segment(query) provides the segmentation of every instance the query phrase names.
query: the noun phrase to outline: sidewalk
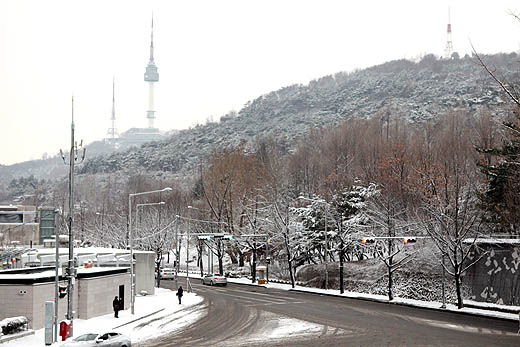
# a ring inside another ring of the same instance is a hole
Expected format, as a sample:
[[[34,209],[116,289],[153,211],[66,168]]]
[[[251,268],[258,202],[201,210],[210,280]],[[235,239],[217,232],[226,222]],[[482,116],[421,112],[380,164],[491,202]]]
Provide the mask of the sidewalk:
[[[203,298],[193,293],[186,293],[183,297],[183,304],[179,305],[174,291],[155,287],[156,295],[137,296],[135,302],[135,315],[131,314],[130,309],[119,312],[119,318],[115,318],[113,313],[85,320],[79,319],[74,320],[74,338],[86,333],[102,333],[112,331],[121,333],[130,337],[133,343],[159,336],[181,328],[200,318],[205,312],[195,309],[195,305],[202,302]],[[0,345],[4,347],[44,346],[45,336],[44,328],[36,331],[34,335],[23,337]],[[59,342],[52,344],[52,346],[59,346],[63,344],[60,337],[58,337]]]

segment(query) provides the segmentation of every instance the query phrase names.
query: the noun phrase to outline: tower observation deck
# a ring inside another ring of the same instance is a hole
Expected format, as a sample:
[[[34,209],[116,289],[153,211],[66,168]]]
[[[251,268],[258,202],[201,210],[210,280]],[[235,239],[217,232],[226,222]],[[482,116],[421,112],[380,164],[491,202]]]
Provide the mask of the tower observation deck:
[[[148,64],[145,71],[144,77],[144,81],[149,83],[149,100],[147,113],[148,125],[149,129],[154,127],[153,123],[155,118],[154,101],[154,83],[159,81],[158,69],[155,63],[154,58],[153,32],[153,18],[152,16],[151,33],[150,58]]]

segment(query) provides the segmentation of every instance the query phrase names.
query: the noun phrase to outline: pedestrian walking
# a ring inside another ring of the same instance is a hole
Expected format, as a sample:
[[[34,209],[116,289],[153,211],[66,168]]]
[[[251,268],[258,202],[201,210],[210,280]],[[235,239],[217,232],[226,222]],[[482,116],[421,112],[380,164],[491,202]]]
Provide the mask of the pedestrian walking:
[[[114,317],[117,318],[118,318],[118,313],[120,309],[120,302],[117,296],[116,295],[113,301]]]
[[[178,290],[176,294],[178,298],[179,302],[180,305],[181,303],[181,299],[183,295],[183,291],[182,286],[179,286]]]

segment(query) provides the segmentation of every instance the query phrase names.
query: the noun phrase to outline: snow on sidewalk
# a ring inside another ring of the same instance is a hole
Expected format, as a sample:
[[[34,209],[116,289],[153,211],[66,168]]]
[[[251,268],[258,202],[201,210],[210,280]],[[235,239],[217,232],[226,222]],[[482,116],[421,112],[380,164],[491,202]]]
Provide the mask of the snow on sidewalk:
[[[137,296],[135,303],[135,315],[131,314],[130,309],[119,312],[119,318],[115,318],[113,313],[85,320],[79,319],[74,319],[74,338],[86,333],[102,333],[112,331],[121,333],[130,337],[133,343],[160,336],[181,328],[197,320],[205,314],[203,310],[195,309],[196,305],[202,302],[203,298],[193,293],[184,292],[181,306],[178,302],[175,291],[161,288],[155,288],[155,295]],[[45,346],[45,329],[39,329],[32,335],[8,342],[1,345],[7,347]],[[51,346],[59,346],[63,344],[58,336],[59,341]],[[134,320],[149,315],[148,317],[134,321]]]

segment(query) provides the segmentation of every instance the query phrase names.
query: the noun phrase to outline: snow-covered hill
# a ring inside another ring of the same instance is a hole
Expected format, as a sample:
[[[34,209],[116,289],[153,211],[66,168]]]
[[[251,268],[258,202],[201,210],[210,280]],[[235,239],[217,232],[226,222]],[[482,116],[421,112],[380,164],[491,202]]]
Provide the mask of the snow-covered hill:
[[[235,145],[244,140],[250,143],[257,137],[270,137],[278,142],[283,149],[289,150],[293,143],[314,128],[331,125],[353,117],[369,118],[389,115],[402,117],[412,122],[422,122],[454,109],[462,108],[476,112],[487,108],[493,115],[506,113],[507,102],[501,91],[475,59],[467,56],[457,60],[439,60],[431,54],[418,61],[398,60],[370,68],[349,73],[342,72],[315,80],[306,85],[291,85],[261,96],[245,105],[237,114],[223,116],[219,122],[209,123],[177,132],[164,141],[148,143],[139,148],[132,148],[122,151],[92,156],[92,151],[80,169],[80,173],[87,174],[102,172],[133,172],[137,169],[148,171],[167,171],[180,177],[191,172],[200,164],[200,160],[214,148],[220,146]],[[25,177],[32,174],[37,178],[53,178],[67,171],[57,157],[46,160],[34,161],[8,166],[0,166],[0,184],[6,184],[14,178]],[[518,54],[513,53],[485,56],[484,61],[509,83],[520,80]]]

